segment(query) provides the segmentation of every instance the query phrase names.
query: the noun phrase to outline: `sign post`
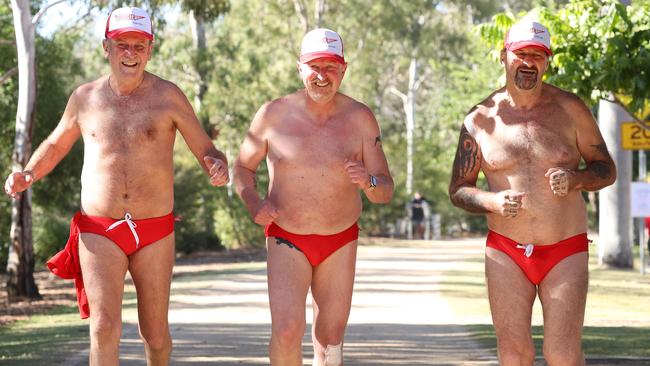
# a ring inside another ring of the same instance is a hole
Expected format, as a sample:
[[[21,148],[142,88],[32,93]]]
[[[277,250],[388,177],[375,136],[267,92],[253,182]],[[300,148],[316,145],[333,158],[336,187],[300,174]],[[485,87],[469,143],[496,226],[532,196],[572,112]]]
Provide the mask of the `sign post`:
[[[641,275],[645,274],[645,245],[646,241],[645,234],[645,217],[650,217],[650,184],[645,183],[647,174],[646,169],[646,157],[645,150],[650,149],[650,124],[643,125],[641,122],[621,122],[621,140],[623,149],[628,150],[638,150],[638,182],[633,182],[631,191],[632,217],[639,219],[639,237],[640,243],[639,250],[641,263],[640,268]]]

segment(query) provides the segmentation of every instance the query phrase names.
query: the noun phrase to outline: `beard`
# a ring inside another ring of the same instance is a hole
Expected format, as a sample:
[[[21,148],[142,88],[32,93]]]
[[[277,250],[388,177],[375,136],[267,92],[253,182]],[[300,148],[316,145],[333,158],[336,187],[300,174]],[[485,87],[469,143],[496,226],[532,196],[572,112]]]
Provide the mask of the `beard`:
[[[331,82],[327,87],[319,87],[312,83],[306,86],[307,93],[311,99],[315,102],[326,102],[333,98],[336,93]]]
[[[521,67],[516,70],[515,77],[514,81],[516,86],[520,89],[527,90],[531,90],[537,85],[539,72],[536,68],[529,68]]]

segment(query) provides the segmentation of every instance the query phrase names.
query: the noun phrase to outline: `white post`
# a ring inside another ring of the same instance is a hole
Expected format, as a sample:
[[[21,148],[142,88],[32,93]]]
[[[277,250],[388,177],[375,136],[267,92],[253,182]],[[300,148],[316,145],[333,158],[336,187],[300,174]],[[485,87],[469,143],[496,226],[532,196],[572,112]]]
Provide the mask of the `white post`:
[[[620,126],[620,122],[633,120],[618,104],[605,100],[600,100],[598,116],[599,126],[617,168],[617,179],[615,183],[599,191],[599,230],[598,253],[599,263],[620,268],[633,268],[633,258],[631,249],[633,241],[631,237],[633,232],[631,216],[631,206],[630,195],[632,176],[632,152],[622,148]]]
[[[643,218],[639,218],[639,238],[640,242],[639,246],[640,260],[641,262],[640,267],[640,271],[641,275],[645,275],[645,245],[646,241],[645,234],[645,222]],[[638,181],[646,181],[646,159],[645,150],[639,150],[638,159],[639,168],[638,169],[639,176]]]

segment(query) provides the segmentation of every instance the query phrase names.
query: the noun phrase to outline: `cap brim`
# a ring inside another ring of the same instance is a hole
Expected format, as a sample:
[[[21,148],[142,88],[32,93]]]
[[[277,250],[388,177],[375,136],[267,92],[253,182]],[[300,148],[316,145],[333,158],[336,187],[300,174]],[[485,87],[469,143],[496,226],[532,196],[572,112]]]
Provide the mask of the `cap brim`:
[[[342,57],[338,55],[327,52],[315,52],[313,53],[306,54],[300,56],[300,63],[304,63],[318,59],[324,58],[328,59],[332,59],[342,64],[345,64],[345,59]]]
[[[553,54],[551,50],[545,46],[537,42],[529,41],[524,41],[520,42],[514,42],[510,44],[508,44],[505,48],[511,51],[515,51],[526,47],[534,47],[542,50],[548,54],[550,56],[554,55]]]
[[[106,38],[114,39],[125,33],[136,33],[150,40],[154,39],[153,35],[146,32],[140,29],[127,27],[128,28],[122,28],[111,31],[106,34]]]

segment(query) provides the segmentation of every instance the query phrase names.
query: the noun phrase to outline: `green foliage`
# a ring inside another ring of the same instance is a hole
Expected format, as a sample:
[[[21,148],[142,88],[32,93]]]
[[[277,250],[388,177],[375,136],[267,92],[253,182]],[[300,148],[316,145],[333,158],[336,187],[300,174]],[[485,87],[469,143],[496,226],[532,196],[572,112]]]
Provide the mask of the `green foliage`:
[[[587,101],[593,104],[600,98],[609,98],[609,93],[613,92],[617,94],[624,107],[641,118],[640,113],[650,98],[650,50],[650,3],[646,1],[632,1],[630,6],[626,6],[617,0],[573,0],[556,12],[543,7],[537,10],[539,20],[549,28],[554,56],[548,75],[547,81],[555,85],[571,90]],[[494,23],[480,25],[480,33],[487,42],[496,48],[501,48],[505,32],[515,19],[512,15],[499,14],[494,17]]]
[[[213,197],[217,188],[211,187],[205,174],[185,144],[179,143],[175,150],[175,188],[174,192],[176,197],[174,210],[175,214],[180,221],[175,224],[176,240],[176,247],[178,251],[187,253],[195,250],[216,249],[222,248],[214,226],[213,214],[216,202]]]
[[[32,217],[33,223],[33,234],[35,257],[37,263],[44,263],[55,254],[62,249],[66,242],[69,234],[69,223],[72,215],[62,215],[53,210],[48,210],[39,205],[34,205]]]
[[[79,181],[82,158],[82,150],[79,143],[61,164],[47,177],[34,186],[33,204],[34,216],[34,246],[37,260],[42,262],[64,245],[67,237],[67,220],[79,205]],[[80,36],[73,34],[59,36],[52,40],[36,37],[37,59],[37,84],[38,92],[32,144],[34,148],[40,144],[57,124],[78,75],[83,72],[79,61],[74,57],[73,48]],[[2,183],[11,170],[11,154],[13,150],[13,144],[17,98],[17,76],[0,86],[0,162]],[[2,197],[0,201],[0,269],[4,270],[5,266],[11,220],[9,199]],[[0,72],[16,66],[15,49],[0,53]],[[12,27],[10,36],[0,25],[0,39],[10,39],[14,37]],[[5,8],[0,4],[0,18],[5,16]],[[62,225],[59,218],[67,218]],[[12,46],[0,46],[11,49]]]

